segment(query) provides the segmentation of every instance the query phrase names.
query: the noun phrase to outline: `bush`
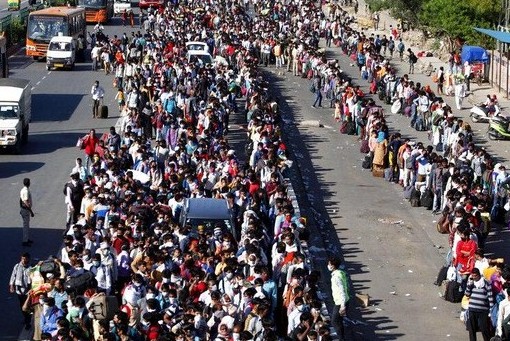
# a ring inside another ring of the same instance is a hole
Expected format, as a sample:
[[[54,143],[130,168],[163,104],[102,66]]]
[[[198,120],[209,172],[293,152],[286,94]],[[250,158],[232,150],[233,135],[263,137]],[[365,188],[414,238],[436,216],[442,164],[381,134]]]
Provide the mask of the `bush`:
[[[26,34],[26,26],[24,22],[18,18],[14,18],[11,22],[10,27],[10,43],[13,44],[23,42],[25,38]]]

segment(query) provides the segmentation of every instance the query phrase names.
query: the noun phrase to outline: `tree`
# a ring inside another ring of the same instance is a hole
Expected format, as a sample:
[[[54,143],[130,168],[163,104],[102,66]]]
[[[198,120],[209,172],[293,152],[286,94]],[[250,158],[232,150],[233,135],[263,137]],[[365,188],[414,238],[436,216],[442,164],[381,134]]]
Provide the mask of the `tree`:
[[[487,45],[487,39],[482,39],[482,36],[474,30],[474,27],[493,27],[498,21],[498,12],[501,8],[501,4],[494,0],[426,0],[422,5],[421,10],[418,16],[421,26],[425,29],[433,33],[437,36],[442,36],[448,38],[452,44],[454,40],[459,38],[471,44]],[[499,8],[495,3],[499,3]]]

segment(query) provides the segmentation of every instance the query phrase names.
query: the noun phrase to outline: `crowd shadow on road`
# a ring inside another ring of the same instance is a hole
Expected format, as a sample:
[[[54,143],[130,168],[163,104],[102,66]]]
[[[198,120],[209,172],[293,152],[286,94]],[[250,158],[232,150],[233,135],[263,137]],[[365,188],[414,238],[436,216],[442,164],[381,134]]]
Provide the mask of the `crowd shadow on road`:
[[[283,122],[282,127],[284,139],[290,150],[292,159],[297,166],[291,168],[289,173],[299,202],[301,214],[308,218],[311,237],[310,244],[315,244],[316,239],[321,239],[324,247],[316,252],[311,252],[314,264],[321,264],[315,269],[321,272],[322,289],[329,312],[333,307],[331,296],[329,274],[326,268],[326,259],[330,256],[341,256],[345,262],[345,266],[351,275],[356,275],[366,272],[364,264],[358,261],[363,258],[358,255],[354,261],[354,256],[363,252],[358,243],[339,239],[331,220],[332,215],[341,216],[335,208],[338,204],[336,193],[330,190],[333,186],[325,180],[324,174],[332,170],[314,167],[312,160],[321,157],[313,154],[317,154],[317,143],[326,141],[326,137],[322,136],[320,131],[315,131],[311,134],[302,134],[296,125],[304,119],[300,113],[302,109],[302,103],[297,103],[296,98],[300,95],[287,95],[288,80],[283,80],[272,72],[264,71],[264,78],[268,80],[271,85],[271,94],[273,98],[277,99],[282,115]],[[402,337],[403,333],[392,333],[391,331],[397,328],[396,324],[389,318],[378,313],[377,317],[371,316],[367,310],[358,306],[352,306],[349,313],[350,322],[346,325],[346,340],[395,340]],[[370,280],[353,280],[354,292],[361,292],[367,289]],[[384,325],[385,334],[376,333],[380,325]]]
[[[2,305],[2,311],[3,317],[0,321],[0,341],[7,341],[18,340],[19,333],[22,328],[22,318],[17,298],[14,294],[10,294],[8,290],[8,285],[13,267],[20,259],[20,255],[25,252],[29,252],[34,266],[39,260],[47,259],[50,254],[55,254],[57,246],[57,241],[62,240],[62,230],[57,228],[30,228],[30,238],[35,241],[32,247],[21,247],[22,232],[20,227],[0,227],[0,239],[2,242],[0,249],[0,280],[4,289],[0,291],[0,301]]]
[[[44,166],[46,164],[43,162],[0,162],[0,179],[5,179],[21,174],[26,173],[30,173]]]
[[[82,132],[52,132],[50,133],[40,133],[29,136],[29,142],[24,146],[23,153],[25,155],[30,155],[45,154],[50,153],[63,148],[75,147],[77,142],[79,138],[83,137],[86,134]]]
[[[77,108],[84,96],[81,94],[32,94],[32,122],[56,122],[68,120]]]

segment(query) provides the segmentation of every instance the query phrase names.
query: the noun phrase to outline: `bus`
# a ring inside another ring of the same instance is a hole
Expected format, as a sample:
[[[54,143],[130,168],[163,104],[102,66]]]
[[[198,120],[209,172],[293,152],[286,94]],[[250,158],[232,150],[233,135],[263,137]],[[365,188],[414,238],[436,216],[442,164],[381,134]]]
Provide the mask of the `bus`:
[[[7,47],[7,40],[4,36],[0,36],[0,78],[8,78],[9,71],[8,68]]]
[[[104,24],[108,22],[112,18],[114,14],[114,0],[77,0],[77,6],[85,9],[86,17],[86,22],[92,24],[102,23]]]
[[[28,19],[26,42],[26,55],[31,56],[35,59],[46,56],[47,48],[51,38],[58,35],[71,36],[76,40],[81,34],[86,40],[86,32],[85,9],[81,8],[57,7],[51,7],[35,11],[30,13]]]

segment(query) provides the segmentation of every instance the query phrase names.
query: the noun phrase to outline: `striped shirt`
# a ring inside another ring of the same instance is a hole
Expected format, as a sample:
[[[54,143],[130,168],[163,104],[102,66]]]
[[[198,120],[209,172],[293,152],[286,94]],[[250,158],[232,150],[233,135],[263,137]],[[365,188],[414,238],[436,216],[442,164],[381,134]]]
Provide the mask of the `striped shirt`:
[[[493,305],[494,304],[493,295],[490,283],[487,280],[483,279],[484,283],[483,287],[479,288],[475,287],[474,282],[469,281],[466,288],[465,295],[469,297],[469,311],[485,312],[489,312]]]

